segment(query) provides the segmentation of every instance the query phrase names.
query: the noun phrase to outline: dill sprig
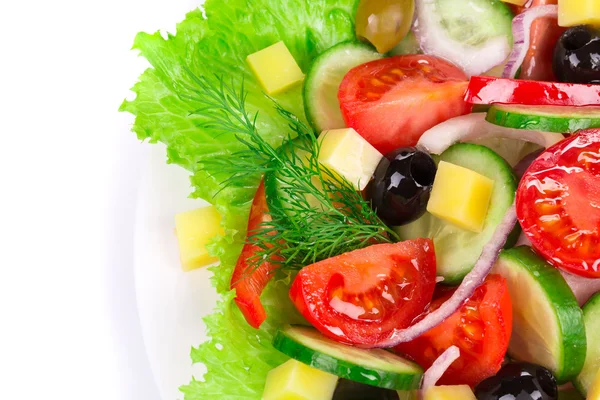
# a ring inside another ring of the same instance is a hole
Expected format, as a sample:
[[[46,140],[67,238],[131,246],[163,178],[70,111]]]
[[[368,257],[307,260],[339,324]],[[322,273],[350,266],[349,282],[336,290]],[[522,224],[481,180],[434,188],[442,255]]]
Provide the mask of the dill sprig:
[[[309,127],[271,98],[276,111],[288,123],[289,133],[281,148],[275,148],[260,135],[257,126],[258,112],[251,114],[246,109],[247,94],[243,82],[237,91],[233,80],[229,83],[219,76],[214,82],[204,77],[196,77],[188,71],[198,87],[189,88],[195,95],[189,96],[201,106],[191,113],[203,117],[205,126],[222,133],[232,134],[247,148],[226,159],[220,158],[205,163],[228,175],[223,186],[246,179],[249,174],[269,174],[268,196],[278,196],[278,201],[269,201],[270,221],[249,234],[248,240],[261,249],[249,262],[251,270],[266,260],[287,268],[299,269],[306,265],[337,255],[377,243],[388,243],[397,240],[397,235],[379,219],[368,203],[349,181],[318,162],[321,144]]]

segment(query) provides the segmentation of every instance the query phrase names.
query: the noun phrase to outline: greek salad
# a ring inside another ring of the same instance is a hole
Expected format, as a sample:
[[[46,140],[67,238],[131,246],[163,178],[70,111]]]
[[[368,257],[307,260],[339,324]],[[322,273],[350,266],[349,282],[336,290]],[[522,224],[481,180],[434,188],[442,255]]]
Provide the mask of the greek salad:
[[[221,297],[214,313],[204,318],[209,339],[191,350],[192,362],[205,364],[208,372],[180,388],[186,399],[345,400],[363,399],[508,400],[600,399],[600,1],[584,0],[207,0],[201,9],[190,12],[171,35],[138,33],[134,46],[151,64],[133,88],[137,98],[123,103],[120,110],[135,114],[133,130],[141,140],[166,144],[168,161],[191,171],[192,196],[207,200],[212,206],[176,215],[176,228],[184,271],[212,264],[213,283]]]

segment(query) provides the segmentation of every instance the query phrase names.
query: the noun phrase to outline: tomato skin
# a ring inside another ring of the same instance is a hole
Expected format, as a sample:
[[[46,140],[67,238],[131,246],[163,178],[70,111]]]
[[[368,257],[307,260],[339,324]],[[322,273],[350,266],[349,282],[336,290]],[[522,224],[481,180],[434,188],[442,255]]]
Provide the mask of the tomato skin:
[[[600,164],[600,129],[592,129],[580,132],[550,147],[533,162],[525,173],[518,187],[516,198],[517,216],[524,232],[535,250],[539,253],[551,264],[561,269],[574,274],[591,278],[600,278]]]
[[[252,258],[261,248],[253,243],[246,243],[243,248],[237,262],[231,279],[230,288],[236,290],[235,302],[249,324],[253,327],[258,329],[267,317],[266,312],[260,300],[260,296],[272,276],[271,272],[276,268],[269,262],[264,262],[256,269],[252,272],[248,271],[248,260]],[[265,193],[264,183],[261,181],[253,200],[248,223],[248,232],[255,230],[264,222],[268,222],[271,220],[268,210]]]
[[[547,82],[506,79],[481,76],[472,76],[466,94],[466,101],[471,104],[481,104],[485,105],[498,104],[538,105],[565,106],[583,106],[600,105],[600,85]]]
[[[408,327],[417,316],[422,313],[426,306],[431,300],[435,286],[436,270],[435,255],[433,243],[430,239],[418,239],[392,244],[378,244],[330,258],[305,267],[299,272],[290,289],[290,297],[295,306],[310,323],[325,335],[337,341],[367,347],[373,347],[390,336],[394,329]]]
[[[385,154],[400,147],[414,146],[425,131],[446,120],[470,112],[471,108],[463,99],[467,84],[467,77],[459,68],[440,58],[424,55],[405,55],[392,57],[374,61],[355,67],[346,74],[340,86],[338,94],[342,113],[347,126],[353,128],[379,151]]]
[[[425,368],[429,368],[438,357],[450,346],[455,345],[460,349],[460,357],[452,364],[439,381],[438,385],[458,385],[465,384],[473,387],[483,380],[496,374],[501,366],[509,344],[512,327],[512,304],[505,279],[499,275],[490,274],[468,301],[456,312],[442,323],[411,342],[403,343],[394,348],[394,351],[406,355]],[[449,293],[433,301],[428,310],[432,311],[440,307],[453,293]]]

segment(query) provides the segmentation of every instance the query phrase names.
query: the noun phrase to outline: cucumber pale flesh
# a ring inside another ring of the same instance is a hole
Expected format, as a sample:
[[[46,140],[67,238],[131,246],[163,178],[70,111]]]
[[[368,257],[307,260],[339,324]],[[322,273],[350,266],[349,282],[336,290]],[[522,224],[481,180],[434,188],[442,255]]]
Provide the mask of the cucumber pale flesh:
[[[574,382],[577,389],[586,397],[600,369],[600,293],[597,293],[583,306],[584,320],[588,344],[587,353],[584,366],[580,374]]]

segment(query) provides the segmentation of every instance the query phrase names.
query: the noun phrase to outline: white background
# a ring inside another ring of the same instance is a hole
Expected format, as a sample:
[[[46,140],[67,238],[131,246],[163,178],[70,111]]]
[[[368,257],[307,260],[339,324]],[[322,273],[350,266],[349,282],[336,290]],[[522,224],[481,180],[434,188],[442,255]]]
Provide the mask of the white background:
[[[144,350],[138,333],[131,271],[132,221],[138,184],[147,149],[128,132],[133,117],[115,111],[147,63],[130,50],[136,31],[174,30],[174,25],[199,2],[188,0],[104,0],[93,2],[82,0],[0,0],[0,399],[158,400],[150,372],[144,359]]]

